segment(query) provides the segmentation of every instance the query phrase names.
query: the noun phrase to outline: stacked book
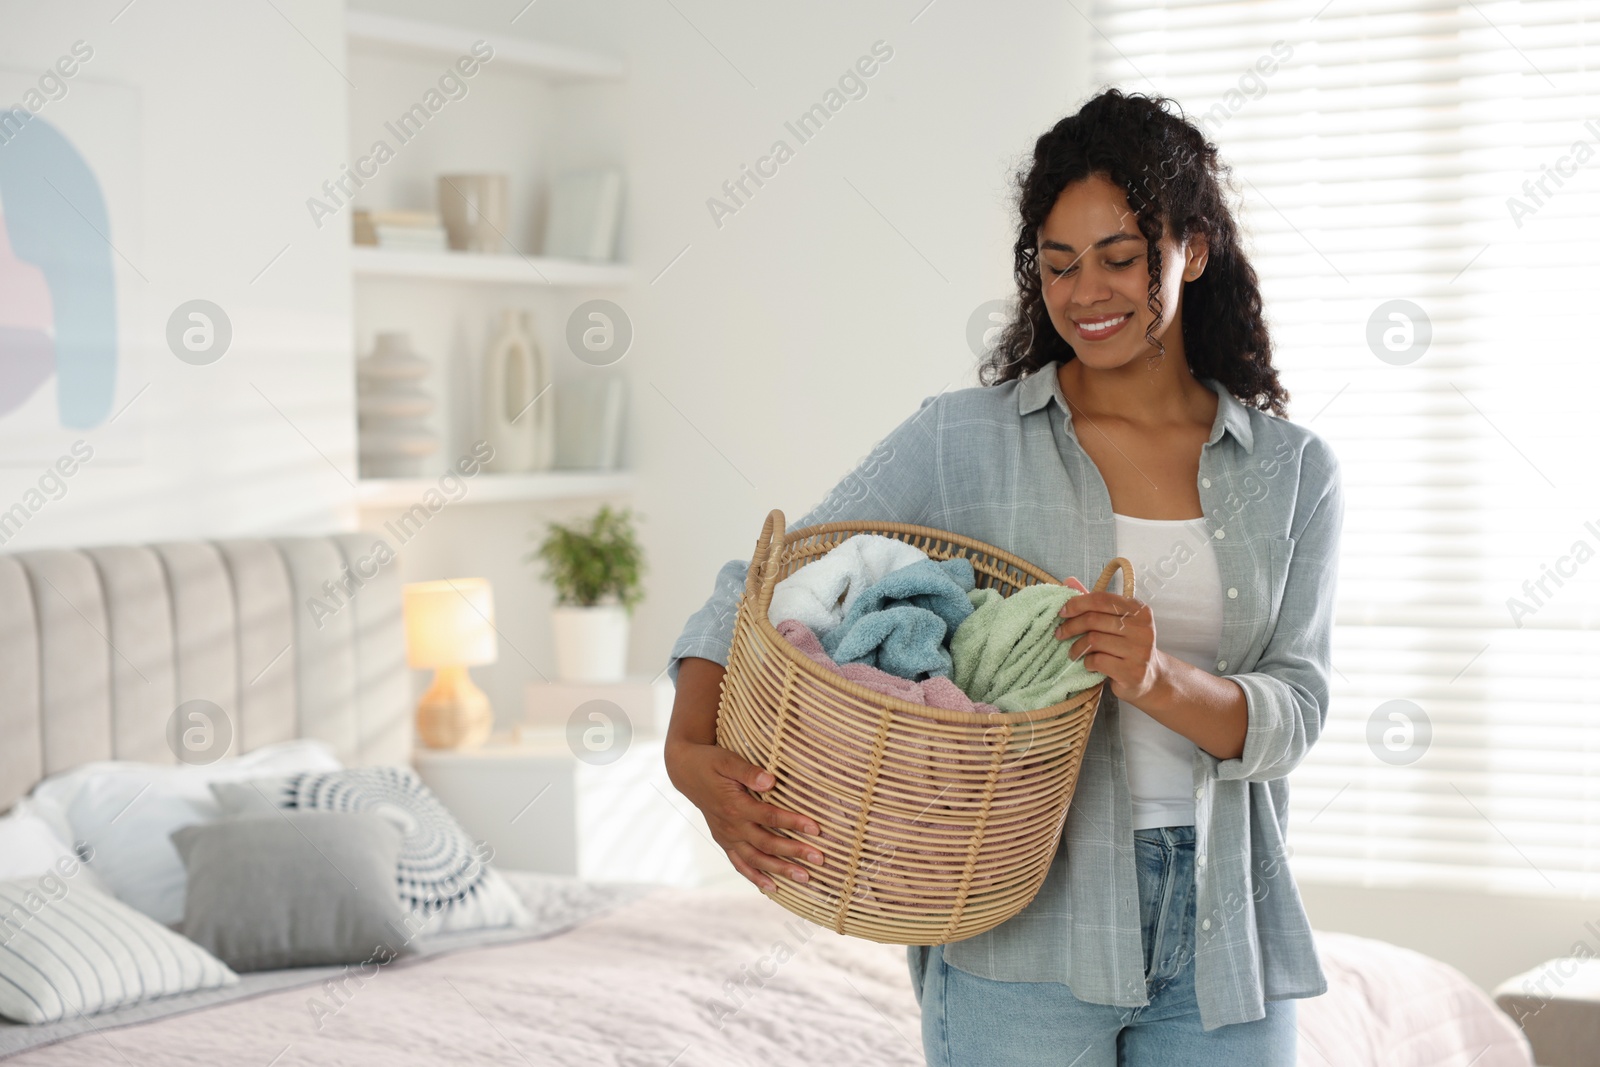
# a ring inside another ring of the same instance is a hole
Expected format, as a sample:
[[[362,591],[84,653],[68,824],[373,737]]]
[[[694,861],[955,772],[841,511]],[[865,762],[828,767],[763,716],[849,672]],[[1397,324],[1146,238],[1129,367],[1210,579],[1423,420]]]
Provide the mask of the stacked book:
[[[424,211],[390,210],[379,211],[357,210],[354,214],[354,243],[360,245],[374,245],[388,250],[403,251],[444,252],[448,248],[446,232],[437,213]]]

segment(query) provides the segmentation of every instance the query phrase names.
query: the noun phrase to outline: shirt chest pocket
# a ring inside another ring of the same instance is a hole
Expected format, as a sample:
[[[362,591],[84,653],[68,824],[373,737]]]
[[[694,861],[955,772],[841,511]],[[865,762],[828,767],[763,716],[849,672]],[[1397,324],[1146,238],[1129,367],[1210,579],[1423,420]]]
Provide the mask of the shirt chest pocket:
[[[1252,597],[1250,625],[1249,661],[1254,662],[1264,648],[1267,639],[1274,632],[1282,609],[1289,569],[1295,545],[1294,539],[1287,537],[1267,537],[1260,542],[1263,549],[1256,556],[1258,566],[1264,565],[1266,570],[1256,576],[1257,580],[1252,585]]]

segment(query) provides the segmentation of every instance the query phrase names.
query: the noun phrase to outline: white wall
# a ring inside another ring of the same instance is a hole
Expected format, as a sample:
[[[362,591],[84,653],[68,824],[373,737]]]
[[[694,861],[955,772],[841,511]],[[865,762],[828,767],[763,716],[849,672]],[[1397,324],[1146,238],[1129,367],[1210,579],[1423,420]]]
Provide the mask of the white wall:
[[[1308,884],[1302,881],[1299,886],[1309,917],[1317,929],[1353,933],[1402,945],[1451,964],[1488,992],[1508,978],[1559,956],[1600,956],[1600,902],[1525,896],[1495,895],[1454,890],[1364,887],[1356,885]]]
[[[129,432],[138,462],[91,461],[68,480],[65,496],[42,507],[4,547],[11,550],[48,545],[322,531],[353,524],[354,437],[349,332],[349,281],[344,243],[309,227],[303,204],[345,149],[345,84],[320,53],[337,58],[343,50],[340,6],[316,0],[279,0],[276,6],[219,4],[190,0],[125,5],[125,0],[65,5],[0,0],[0,67],[36,76],[80,39],[95,52],[68,86],[91,81],[133,87],[139,100],[137,170],[99,175],[102,185],[131,188],[144,209],[134,218],[113,217],[125,370],[138,397],[114,425],[83,433],[91,447]],[[197,367],[179,361],[165,346],[166,319],[179,304],[199,297],[221,305],[234,325],[232,347],[217,363]],[[8,508],[37,482],[44,465],[0,456],[0,508]],[[70,90],[41,114],[67,121],[89,94]]]

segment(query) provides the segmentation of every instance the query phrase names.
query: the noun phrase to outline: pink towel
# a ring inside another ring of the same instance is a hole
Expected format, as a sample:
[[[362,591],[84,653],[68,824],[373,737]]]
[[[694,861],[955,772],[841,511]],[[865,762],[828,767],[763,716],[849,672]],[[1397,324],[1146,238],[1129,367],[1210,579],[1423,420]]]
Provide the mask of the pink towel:
[[[912,703],[950,710],[972,711],[1000,715],[999,709],[989,704],[974,702],[947,677],[937,676],[918,682],[896,676],[864,663],[838,664],[828,656],[815,633],[802,621],[791,619],[777,623],[776,630],[808,657],[833,673],[877,691]]]

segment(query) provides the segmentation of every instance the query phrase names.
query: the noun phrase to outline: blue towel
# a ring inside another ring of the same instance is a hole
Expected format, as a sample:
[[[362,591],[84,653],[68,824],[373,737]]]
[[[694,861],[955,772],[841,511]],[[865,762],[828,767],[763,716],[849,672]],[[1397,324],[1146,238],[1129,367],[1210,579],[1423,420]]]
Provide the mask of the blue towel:
[[[861,592],[839,625],[820,636],[824,649],[837,664],[865,663],[902,678],[919,681],[935,675],[949,678],[953,667],[946,637],[976,610],[967,595],[975,586],[975,575],[970,561],[961,557],[943,561],[924,559],[893,571]]]

